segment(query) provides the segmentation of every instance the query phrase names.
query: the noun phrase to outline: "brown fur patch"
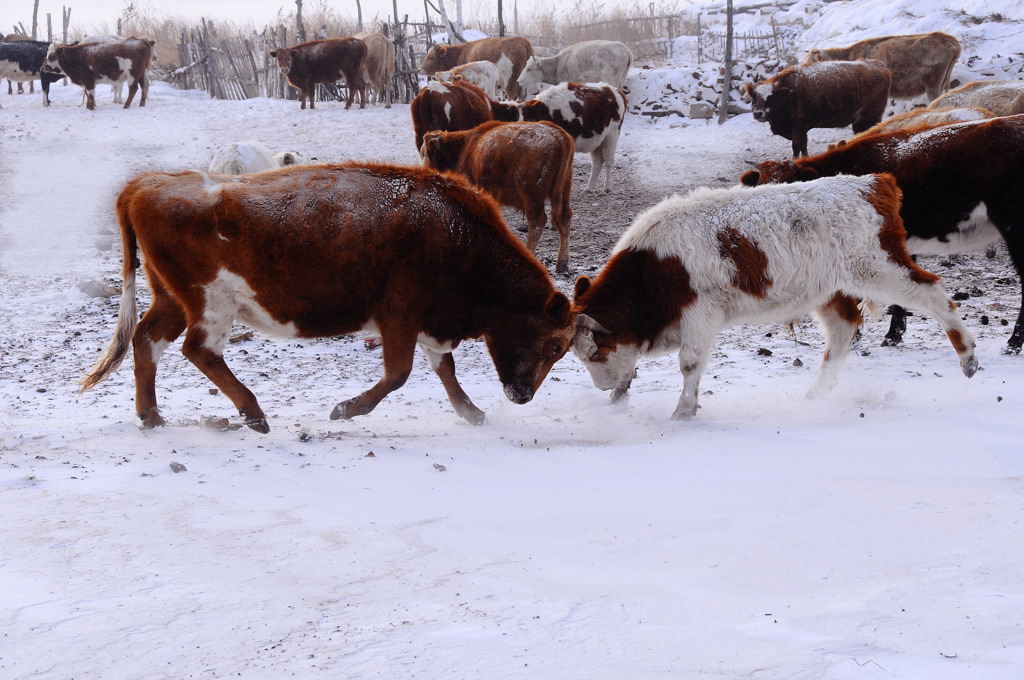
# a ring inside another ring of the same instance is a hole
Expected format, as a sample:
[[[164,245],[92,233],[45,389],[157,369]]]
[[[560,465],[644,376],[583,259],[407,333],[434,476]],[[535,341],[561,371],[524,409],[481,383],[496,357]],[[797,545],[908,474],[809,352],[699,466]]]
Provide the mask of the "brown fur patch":
[[[773,284],[767,273],[768,262],[765,253],[755,244],[741,234],[737,229],[731,227],[718,232],[719,250],[720,257],[732,260],[736,269],[732,281],[733,286],[752,296],[764,298],[767,290]]]
[[[836,292],[832,298],[823,307],[830,308],[842,319],[850,323],[860,324],[862,320],[862,315],[855,299],[840,292]]]
[[[689,273],[678,257],[660,258],[652,251],[628,249],[615,254],[583,294],[574,300],[574,311],[585,313],[611,331],[610,335],[594,333],[600,350],[611,351],[620,344],[640,345],[652,342],[671,324],[678,322],[683,309],[697,300],[697,294],[691,286]]]
[[[964,342],[961,332],[955,329],[951,329],[947,331],[947,335],[956,352],[961,355],[966,352],[968,348]]]
[[[879,233],[879,241],[882,249],[888,253],[890,261],[909,270],[911,280],[917,283],[931,284],[939,280],[938,276],[920,267],[914,262],[906,248],[906,231],[899,213],[902,199],[902,193],[893,176],[886,173],[877,175],[873,190],[865,196],[883,219],[883,223]]]
[[[551,110],[543,93],[536,98],[523,103],[520,107],[524,121],[551,121],[568,132],[577,141],[603,134],[605,130],[614,125],[622,126],[622,119],[619,110],[618,94],[625,102],[625,95],[610,86],[597,87],[579,83],[567,83],[567,88],[574,98],[569,105],[575,117],[570,120],[564,118],[560,110]]]
[[[533,47],[527,39],[520,37],[495,37],[481,39],[457,45],[432,45],[419,65],[420,70],[428,74],[432,74],[474,61],[484,60],[497,64],[504,55],[512,64],[512,70],[508,81],[501,84],[510,98],[519,96],[517,80],[529,57],[533,55]]]
[[[436,130],[443,131],[468,130],[493,119],[491,101],[482,89],[464,80],[444,84],[445,91],[427,87],[421,89],[410,105],[410,111],[414,128],[416,148],[420,150],[425,132]]]

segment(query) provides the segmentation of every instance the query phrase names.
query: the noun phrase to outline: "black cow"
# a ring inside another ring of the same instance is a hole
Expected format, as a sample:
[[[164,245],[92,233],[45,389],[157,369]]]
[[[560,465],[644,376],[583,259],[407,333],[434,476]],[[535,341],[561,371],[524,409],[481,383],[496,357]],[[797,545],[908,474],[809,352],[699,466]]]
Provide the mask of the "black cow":
[[[7,42],[0,42],[0,78],[5,78],[17,82],[31,82],[37,79],[41,80],[44,106],[49,106],[49,87],[51,83],[61,79],[63,75],[48,73],[41,73],[41,68],[49,47],[50,43],[44,41],[26,40]]]

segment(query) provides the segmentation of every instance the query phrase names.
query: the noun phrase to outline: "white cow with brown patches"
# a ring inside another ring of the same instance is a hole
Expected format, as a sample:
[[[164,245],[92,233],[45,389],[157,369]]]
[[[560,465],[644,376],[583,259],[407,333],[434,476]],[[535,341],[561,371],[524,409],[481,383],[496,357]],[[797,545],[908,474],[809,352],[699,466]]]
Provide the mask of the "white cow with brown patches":
[[[861,319],[855,299],[898,301],[937,319],[958,353],[963,373],[969,378],[978,370],[974,338],[962,323],[937,276],[918,267],[907,252],[903,225],[899,215],[901,193],[891,175],[841,176],[792,185],[766,185],[753,192],[744,188],[698,189],[684,197],[672,196],[638,216],[617,244],[612,257],[593,283],[585,276],[577,280],[574,307],[579,325],[573,343],[574,354],[586,365],[598,389],[614,390],[613,400],[625,395],[633,378],[638,357],[677,351],[685,385],[673,417],[681,420],[697,414],[699,382],[719,331],[736,324],[756,322],[784,322],[813,311],[827,339],[820,373],[809,396],[831,389]]]

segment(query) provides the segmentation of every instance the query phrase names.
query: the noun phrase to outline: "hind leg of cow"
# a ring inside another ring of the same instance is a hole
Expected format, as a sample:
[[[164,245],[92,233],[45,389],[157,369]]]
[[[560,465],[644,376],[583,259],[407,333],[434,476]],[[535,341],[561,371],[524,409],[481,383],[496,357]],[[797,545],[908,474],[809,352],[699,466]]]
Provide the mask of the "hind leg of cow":
[[[539,205],[531,205],[524,211],[527,222],[528,232],[526,246],[531,252],[535,254],[541,236],[547,221],[547,219],[544,209],[544,203],[542,199]]]
[[[824,332],[826,343],[821,366],[814,384],[807,394],[807,398],[815,398],[832,389],[838,381],[838,374],[848,355],[852,341],[860,325],[861,314],[856,301],[851,297],[837,293],[831,300],[815,312],[816,319]]]
[[[596,189],[598,182],[599,175],[604,165],[604,156],[601,147],[599,147],[590,153],[591,165],[591,172],[586,189],[588,192]]]
[[[889,310],[891,317],[890,327],[881,344],[883,346],[895,346],[901,343],[906,329],[906,320],[907,314],[905,309],[898,305],[890,305]]]
[[[599,150],[602,154],[605,167],[605,191],[610,193],[612,186],[612,173],[615,163],[615,155],[617,147],[619,131],[611,131],[606,137]]]
[[[445,389],[450,402],[458,415],[468,422],[475,425],[482,424],[485,420],[485,413],[476,406],[462,388],[455,375],[455,367],[452,352],[441,353],[420,345],[431,366],[440,379]]]
[[[796,130],[793,134],[792,143],[793,157],[796,158],[808,155],[808,130]]]
[[[128,109],[130,106],[139,88],[139,80],[135,80],[129,85],[127,97],[123,105],[123,108]]]
[[[411,372],[418,332],[410,323],[404,323],[400,320],[378,323],[383,347],[384,375],[373,387],[357,396],[337,404],[330,415],[330,420],[347,419],[371,412],[384,397],[404,384]]]
[[[185,312],[172,297],[154,286],[153,302],[139,323],[132,340],[133,346],[135,385],[136,389],[136,410],[144,428],[160,426],[165,423],[158,410],[155,386],[155,381],[158,363],[163,352],[167,346],[180,336],[186,326]],[[151,275],[149,281],[157,281]]]
[[[1017,186],[1011,186],[1004,195],[986,201],[989,219],[996,225],[1002,235],[1011,259],[1022,285],[1021,296],[1021,304],[1016,321],[1005,351],[1009,354],[1020,354],[1024,341],[1024,197]]]
[[[148,99],[148,95],[150,84],[149,78],[147,74],[143,74],[141,81],[141,96],[139,104],[140,107],[144,107]]]
[[[569,197],[567,196],[560,199],[556,197],[551,204],[551,221],[559,235],[559,248],[556,263],[556,272],[561,274],[568,273],[569,269],[568,265],[570,253],[570,237],[572,214]]]
[[[214,328],[208,324],[194,325],[188,328],[182,350],[184,355],[232,401],[247,426],[260,433],[270,432],[266,417],[255,396],[233,373],[224,360],[222,352],[231,323],[231,317],[226,317]]]

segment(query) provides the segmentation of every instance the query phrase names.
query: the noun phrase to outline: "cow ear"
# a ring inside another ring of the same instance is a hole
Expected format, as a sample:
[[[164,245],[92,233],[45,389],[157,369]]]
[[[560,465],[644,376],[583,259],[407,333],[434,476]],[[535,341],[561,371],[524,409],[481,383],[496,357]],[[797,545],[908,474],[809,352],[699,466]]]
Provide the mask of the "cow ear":
[[[588,291],[591,285],[591,281],[589,277],[585,276],[581,276],[576,279],[574,290],[574,299],[578,299]]]
[[[741,184],[752,187],[758,186],[761,181],[761,173],[757,170],[750,170],[743,173],[740,178]]]
[[[442,133],[434,132],[427,132],[423,139],[423,147],[429,151],[435,151],[441,147],[442,139]]]
[[[435,47],[437,50],[438,55],[442,56],[446,54],[447,50],[447,46],[441,45],[436,45]]]
[[[269,56],[272,58],[276,58],[277,56],[277,50],[274,50],[269,52]]]
[[[778,99],[787,99],[791,96],[792,92],[789,88],[783,87],[775,87],[772,92],[772,96]]]
[[[559,325],[567,325],[569,321],[571,305],[567,297],[560,292],[554,292],[549,298],[545,306],[544,311],[548,318]]]
[[[798,166],[796,170],[795,176],[798,181],[811,181],[819,178],[820,176],[818,172],[814,168]]]

